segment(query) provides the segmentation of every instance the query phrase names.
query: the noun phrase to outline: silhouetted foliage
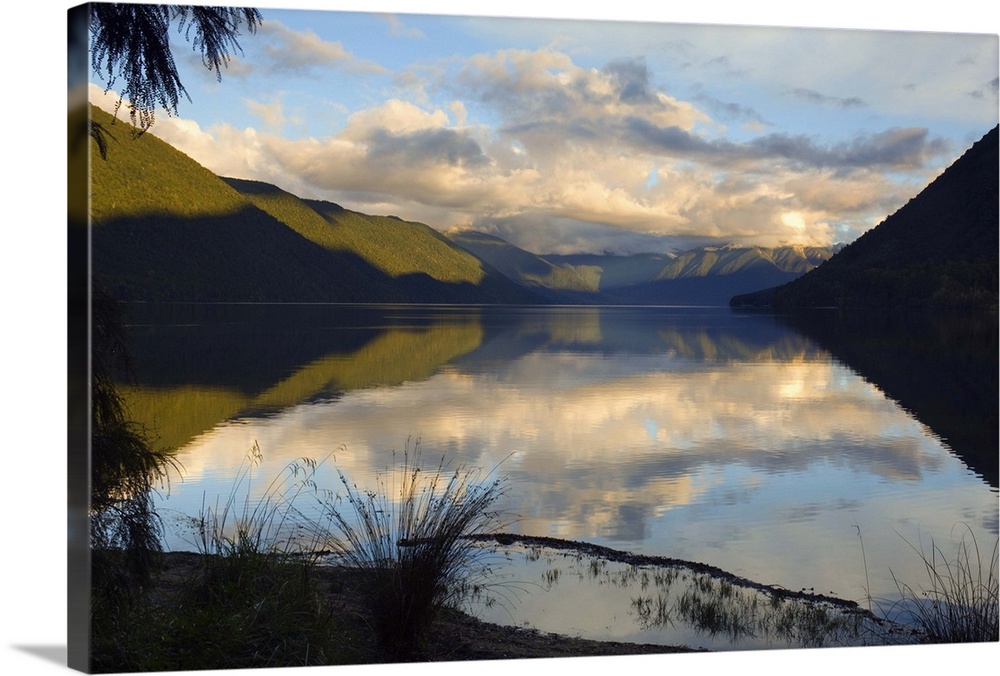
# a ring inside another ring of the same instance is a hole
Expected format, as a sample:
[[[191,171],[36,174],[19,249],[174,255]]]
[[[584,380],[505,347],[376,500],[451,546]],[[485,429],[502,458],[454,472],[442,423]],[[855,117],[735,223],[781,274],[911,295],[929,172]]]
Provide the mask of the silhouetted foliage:
[[[130,360],[118,303],[99,286],[95,286],[92,298],[91,408],[92,412],[91,455],[91,543],[95,551],[114,549],[124,553],[126,565],[120,571],[126,577],[114,580],[114,587],[131,580],[142,584],[149,578],[150,553],[159,551],[159,522],[153,510],[151,492],[157,482],[166,479],[173,460],[151,448],[142,429],[130,420],[124,401],[115,384],[116,374],[128,373]]]
[[[259,10],[250,8],[108,3],[95,3],[90,6],[91,60],[93,69],[107,77],[107,86],[109,90],[121,81],[119,107],[124,100],[129,101],[130,118],[141,134],[154,123],[156,106],[161,106],[171,113],[176,113],[181,95],[190,98],[180,79],[169,43],[169,28],[174,23],[195,50],[201,51],[203,64],[221,80],[221,69],[227,66],[232,54],[241,50],[238,40],[243,26],[250,32],[255,32],[262,19]]]
[[[92,296],[90,524],[91,576],[90,618],[91,636],[89,665],[100,672],[108,664],[120,665],[121,653],[126,650],[119,640],[134,621],[133,611],[141,606],[142,592],[151,580],[156,556],[160,551],[161,522],[154,509],[152,492],[156,484],[166,479],[174,460],[151,448],[142,429],[131,420],[115,380],[131,368],[118,301],[96,284]]]
[[[89,128],[90,137],[97,143],[99,153],[102,159],[107,159],[108,137],[110,136],[105,127],[98,123],[91,120]]]

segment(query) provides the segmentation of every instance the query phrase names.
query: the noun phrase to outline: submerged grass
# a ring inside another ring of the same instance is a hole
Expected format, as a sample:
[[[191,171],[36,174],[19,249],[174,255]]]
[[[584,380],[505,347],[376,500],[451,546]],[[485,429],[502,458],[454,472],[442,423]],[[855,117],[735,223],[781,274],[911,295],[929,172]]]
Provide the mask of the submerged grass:
[[[695,575],[689,578],[681,575],[683,590],[669,591],[676,577],[663,585],[657,583],[658,593],[655,598],[650,595],[633,599],[633,606],[642,629],[663,628],[679,623],[684,623],[709,636],[725,636],[735,645],[748,638],[766,644],[787,645],[793,647],[810,647],[835,646],[856,643],[866,619],[863,615],[826,603],[803,599],[785,598],[772,593],[740,588],[730,582],[707,575]]]

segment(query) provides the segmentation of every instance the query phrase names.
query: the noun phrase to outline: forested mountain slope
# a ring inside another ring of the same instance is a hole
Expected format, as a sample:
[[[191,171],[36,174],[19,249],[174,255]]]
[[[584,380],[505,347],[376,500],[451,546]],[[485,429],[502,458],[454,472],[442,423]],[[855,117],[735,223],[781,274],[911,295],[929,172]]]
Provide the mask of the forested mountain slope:
[[[536,302],[537,298],[423,224],[355,215],[349,224],[331,203],[309,203],[270,184],[219,177],[148,132],[137,137],[131,126],[92,106],[92,118],[100,127],[108,148],[103,158],[95,140],[91,163],[92,260],[95,279],[121,300],[337,302],[454,302],[459,303]],[[385,235],[390,220],[394,233],[387,239]]]
[[[888,307],[909,308],[932,307],[997,307],[998,273],[998,130],[996,126],[914,198],[901,208],[818,268],[786,285],[732,298],[733,306],[764,306],[782,309],[802,307]]]

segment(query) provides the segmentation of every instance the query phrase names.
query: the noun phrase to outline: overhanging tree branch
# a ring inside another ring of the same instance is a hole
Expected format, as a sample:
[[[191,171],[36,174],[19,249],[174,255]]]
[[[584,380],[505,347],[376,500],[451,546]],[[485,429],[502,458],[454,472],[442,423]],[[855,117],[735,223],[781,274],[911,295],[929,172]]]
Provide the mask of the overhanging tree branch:
[[[221,69],[227,66],[233,54],[242,51],[238,41],[243,25],[249,33],[255,32],[262,20],[259,10],[251,8],[105,3],[94,3],[90,9],[91,61],[93,70],[106,78],[108,91],[121,82],[118,105],[128,100],[131,123],[143,133],[154,123],[156,108],[162,107],[170,114],[176,114],[180,96],[191,99],[180,79],[170,46],[169,28],[173,22],[196,51],[201,51],[203,64],[221,80]]]

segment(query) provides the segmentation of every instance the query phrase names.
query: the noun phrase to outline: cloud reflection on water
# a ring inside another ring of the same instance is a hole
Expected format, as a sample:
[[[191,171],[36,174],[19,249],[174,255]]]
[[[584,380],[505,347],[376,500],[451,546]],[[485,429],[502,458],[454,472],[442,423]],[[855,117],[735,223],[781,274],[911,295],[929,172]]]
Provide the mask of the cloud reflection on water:
[[[193,441],[179,453],[190,480],[170,498],[174,505],[196,504],[182,495],[228,490],[232,470],[255,440],[266,456],[258,475],[269,478],[296,457],[322,458],[335,451],[335,462],[322,475],[335,488],[334,466],[361,485],[391,462],[391,451],[402,451],[408,438],[420,439],[426,461],[445,456],[452,464],[498,469],[512,484],[506,509],[518,518],[512,528],[527,534],[603,542],[618,548],[703,561],[767,582],[809,586],[856,597],[866,582],[854,523],[863,527],[870,560],[881,569],[917,568],[897,560],[906,546],[898,534],[927,533],[944,538],[960,518],[995,525],[995,500],[927,429],[874,387],[791,330],[778,331],[756,322],[698,316],[663,321],[589,308],[572,311],[532,311],[508,328],[496,317],[484,317],[482,344],[421,379],[345,391],[289,407],[270,417],[232,419]],[[888,576],[872,570],[872,581],[889,589]]]

